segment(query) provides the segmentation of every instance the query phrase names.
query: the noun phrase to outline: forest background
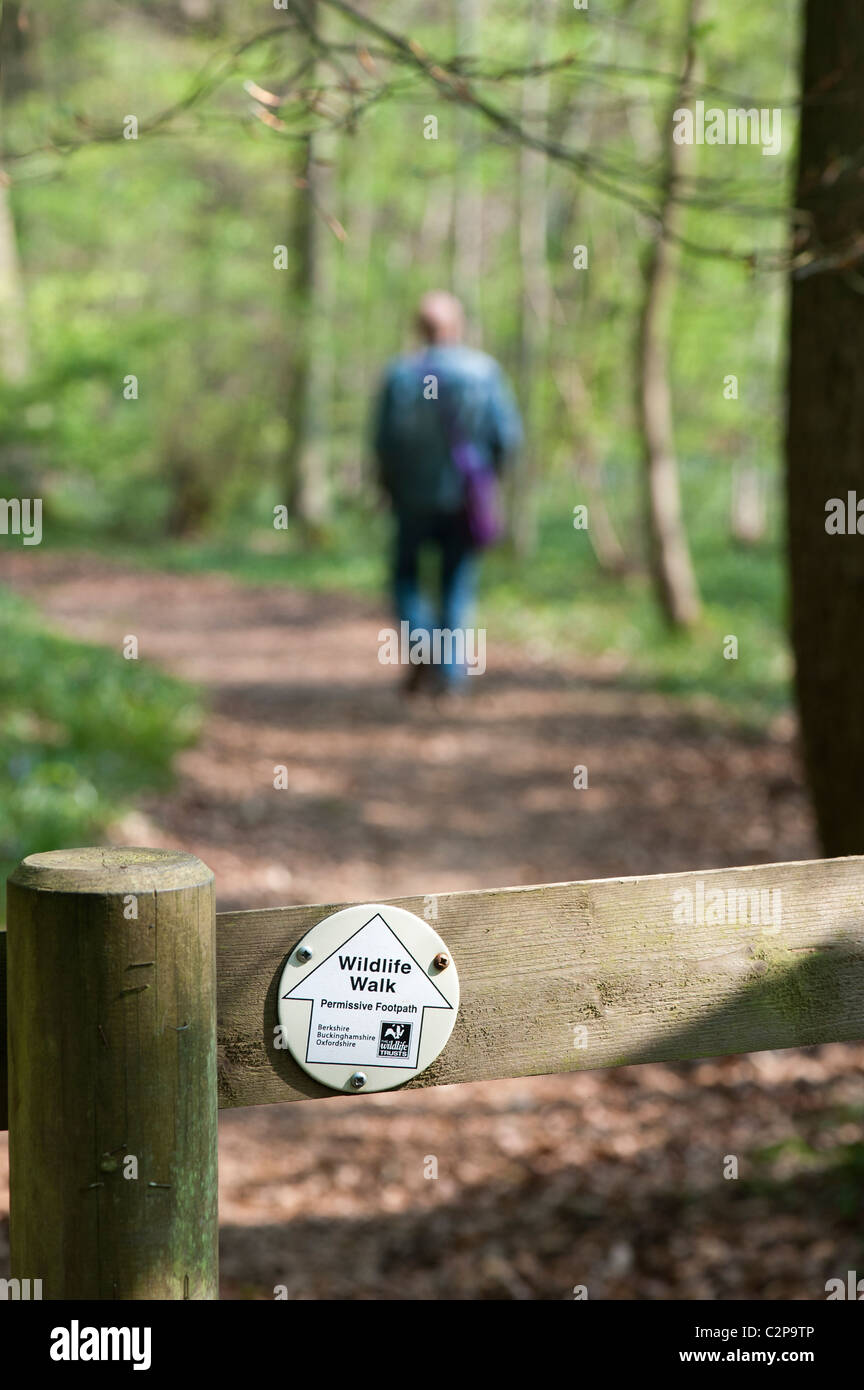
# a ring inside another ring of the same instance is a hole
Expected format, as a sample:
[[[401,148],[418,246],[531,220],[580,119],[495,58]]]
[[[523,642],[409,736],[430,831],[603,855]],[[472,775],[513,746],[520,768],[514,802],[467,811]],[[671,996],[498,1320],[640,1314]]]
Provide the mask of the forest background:
[[[625,2],[582,9],[549,1],[311,5],[290,9],[206,0],[3,5],[0,247],[5,325],[0,373],[0,493],[44,498],[44,550],[72,546],[176,568],[219,568],[248,579],[382,593],[389,520],[380,507],[367,435],[374,391],[387,358],[411,344],[412,309],[423,289],[448,285],[465,298],[474,342],[497,356],[516,383],[528,440],[511,499],[511,541],[488,563],[482,613],[494,631],[556,651],[606,655],[626,683],[676,693],[700,710],[723,706],[760,727],[788,705],[779,497],[788,205],[796,128],[797,6]],[[140,787],[160,777],[195,725],[194,697],[151,671],[133,689],[104,652],[76,661],[7,589],[2,595],[5,758],[0,763],[0,842],[7,867],[35,844],[82,842]],[[676,606],[652,576],[652,514],[644,495],[651,444],[641,347],[647,335],[670,388],[684,513],[679,531],[696,575]],[[709,106],[782,108],[782,150],[766,157],[759,146],[673,146],[671,112],[688,94]],[[653,264],[661,225],[670,235],[670,266]],[[738,660],[723,659],[726,634],[738,637]],[[274,529],[274,507],[289,508],[288,529]],[[404,36],[421,57],[400,50],[389,36]]]

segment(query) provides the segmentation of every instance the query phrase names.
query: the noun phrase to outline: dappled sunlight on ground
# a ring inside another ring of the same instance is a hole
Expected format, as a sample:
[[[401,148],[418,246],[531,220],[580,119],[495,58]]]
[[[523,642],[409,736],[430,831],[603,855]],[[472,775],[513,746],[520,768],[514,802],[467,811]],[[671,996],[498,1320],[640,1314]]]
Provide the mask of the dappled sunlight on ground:
[[[556,662],[489,639],[489,667],[462,704],[405,703],[393,670],[377,662],[377,635],[387,616],[365,600],[241,585],[222,577],[136,573],[82,558],[4,557],[3,577],[34,598],[65,631],[116,647],[129,632],[138,636],[141,656],[206,687],[212,712],[198,746],[180,755],[176,788],[147,798],[110,832],[116,842],[183,846],[215,869],[220,908],[387,898],[400,895],[809,858],[817,853],[787,720],[758,737],[691,715],[669,698],[617,688],[603,662]],[[823,1298],[825,1280],[862,1266],[859,1234],[864,1043],[695,1063],[461,1086],[222,1113],[221,1124],[222,1289],[226,1297],[270,1297],[283,1284],[291,1297],[566,1299],[582,1283],[594,1298]],[[589,788],[573,789],[573,767],[588,766]],[[738,1180],[723,1178],[728,1155],[739,1161]],[[277,766],[285,767],[285,790],[272,786]]]

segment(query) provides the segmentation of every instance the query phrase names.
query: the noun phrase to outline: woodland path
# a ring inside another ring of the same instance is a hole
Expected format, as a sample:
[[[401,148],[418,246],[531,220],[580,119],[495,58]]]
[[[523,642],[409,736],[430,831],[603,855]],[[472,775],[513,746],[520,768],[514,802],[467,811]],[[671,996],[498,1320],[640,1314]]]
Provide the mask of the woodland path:
[[[88,558],[4,556],[0,580],[30,596],[63,631],[121,650],[124,635],[137,635],[141,657],[202,686],[209,709],[202,738],[177,759],[177,783],[169,793],[147,796],[109,832],[117,842],[183,846],[215,869],[220,908],[348,900],[811,857],[817,854],[788,721],[778,720],[769,735],[744,737],[725,722],[697,719],[671,698],[624,689],[602,662],[550,661],[489,640],[488,669],[464,703],[443,708],[399,696],[393,670],[377,663],[377,630],[389,621],[383,609],[357,597],[242,585],[226,577],[141,571]],[[293,1298],[570,1298],[573,1285],[588,1284],[591,1298],[823,1298],[825,1280],[861,1263],[855,1227],[861,1176],[838,1159],[860,1147],[864,1043],[729,1059],[390,1094],[331,1104],[303,1103],[221,1115],[222,1296],[270,1298],[278,1284]],[[722,1179],[727,1154],[741,1158],[739,1182]],[[588,766],[588,789],[571,786],[575,764]],[[287,789],[273,789],[275,766],[287,768]],[[438,1158],[438,1180],[424,1178],[429,1154]]]

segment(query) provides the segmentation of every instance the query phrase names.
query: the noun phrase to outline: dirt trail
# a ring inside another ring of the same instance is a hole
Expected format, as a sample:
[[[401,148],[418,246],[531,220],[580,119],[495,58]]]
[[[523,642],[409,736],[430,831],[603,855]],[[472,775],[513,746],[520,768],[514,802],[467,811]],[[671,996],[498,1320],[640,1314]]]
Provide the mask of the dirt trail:
[[[672,700],[620,689],[601,663],[540,661],[490,640],[488,671],[458,708],[405,703],[376,654],[383,611],[356,598],[241,586],[226,578],[138,572],[88,559],[3,556],[0,579],[33,598],[66,632],[120,649],[125,634],[138,636],[141,657],[205,686],[210,708],[202,740],[179,759],[176,789],[147,799],[111,831],[117,842],[183,846],[214,868],[221,908],[307,901],[332,901],[810,857],[816,850],[788,728],[754,741],[689,717]],[[268,1297],[282,1283],[293,1297],[568,1298],[574,1284],[589,1284],[591,1297],[823,1297],[823,1279],[856,1266],[854,1219],[836,1179],[826,1183],[801,1159],[775,1162],[772,1194],[722,1180],[722,1156],[738,1153],[749,1177],[760,1166],[756,1150],[806,1137],[816,1147],[861,1140],[849,1108],[861,1105],[864,1046],[852,1045],[675,1067],[652,1067],[381,1096],[331,1105],[301,1104],[222,1115],[223,1292],[230,1297]],[[587,765],[589,789],[573,790],[572,768]],[[287,767],[287,790],[273,789],[275,766]],[[425,1181],[426,1156],[437,1156],[439,1178]]]
[[[599,663],[548,663],[490,641],[487,673],[474,679],[465,707],[440,709],[401,698],[393,668],[378,663],[377,631],[390,621],[382,610],[354,598],[239,585],[226,578],[129,571],[84,560],[5,556],[0,577],[30,595],[69,633],[120,649],[126,633],[138,636],[140,656],[206,687],[212,711],[201,742],[178,759],[179,783],[169,795],[143,799],[139,811],[113,832],[127,843],[179,844],[200,855],[216,871],[222,907],[364,898],[777,861],[811,856],[816,850],[788,731],[751,743],[695,720],[668,698],[620,689]],[[588,788],[574,790],[572,770],[577,763],[588,767]],[[287,768],[287,789],[273,789],[275,766]]]

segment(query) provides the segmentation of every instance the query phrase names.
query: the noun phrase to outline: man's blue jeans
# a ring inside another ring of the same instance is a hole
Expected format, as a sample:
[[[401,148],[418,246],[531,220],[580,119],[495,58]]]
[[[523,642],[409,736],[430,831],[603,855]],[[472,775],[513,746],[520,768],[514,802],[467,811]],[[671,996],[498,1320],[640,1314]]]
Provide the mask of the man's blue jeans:
[[[452,630],[465,628],[470,619],[474,600],[477,574],[477,552],[471,543],[464,517],[461,513],[399,513],[397,517],[393,570],[393,593],[398,619],[409,623],[410,631],[423,630],[431,634],[435,627]],[[419,577],[419,556],[423,546],[431,546],[440,553],[440,570],[438,602],[432,605],[421,591]],[[468,673],[464,663],[445,659],[440,668],[441,678],[447,685],[460,685]]]

